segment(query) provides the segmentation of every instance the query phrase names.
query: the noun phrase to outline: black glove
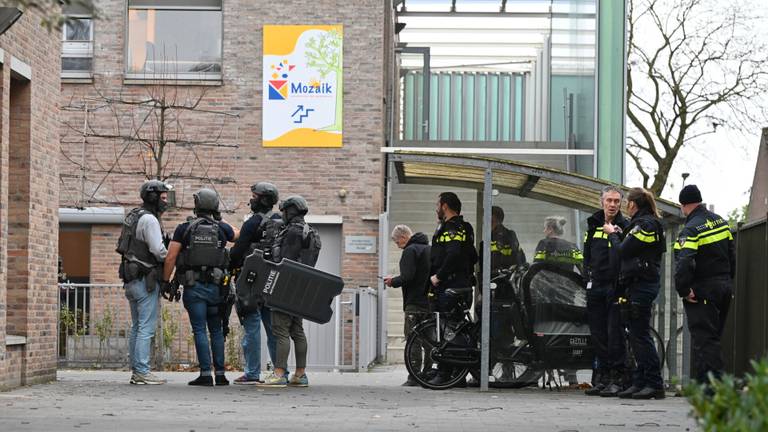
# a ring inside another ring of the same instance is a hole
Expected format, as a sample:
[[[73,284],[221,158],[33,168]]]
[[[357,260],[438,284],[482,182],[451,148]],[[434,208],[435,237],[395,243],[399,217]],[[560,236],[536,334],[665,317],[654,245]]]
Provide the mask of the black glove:
[[[163,281],[161,284],[161,293],[162,297],[166,299],[170,302],[176,301],[178,302],[181,297],[181,293],[180,291],[178,282],[174,280],[175,281]]]

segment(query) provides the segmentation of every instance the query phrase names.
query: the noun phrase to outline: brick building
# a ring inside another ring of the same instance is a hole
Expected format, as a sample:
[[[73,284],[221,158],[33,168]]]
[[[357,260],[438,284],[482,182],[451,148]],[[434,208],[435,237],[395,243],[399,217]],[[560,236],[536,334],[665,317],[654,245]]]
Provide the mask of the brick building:
[[[58,106],[60,83],[59,39],[57,34],[49,32],[40,26],[42,16],[35,10],[24,13],[0,38],[0,390],[23,385],[55,380],[56,360],[56,312],[57,308],[56,261],[58,213],[58,169],[59,159]],[[16,8],[2,8],[2,15],[5,19]]]
[[[347,287],[377,286],[378,258],[377,253],[344,253],[344,239],[377,239],[379,235],[379,214],[383,211],[384,165],[380,151],[385,139],[386,113],[384,99],[391,42],[385,43],[393,8],[378,0],[291,2],[279,5],[262,0],[190,1],[94,0],[100,19],[92,19],[90,10],[71,7],[65,12],[74,19],[62,30],[61,140],[60,253],[68,280],[75,283],[117,284],[118,257],[114,249],[124,212],[139,204],[138,189],[144,179],[147,148],[125,136],[156,132],[155,124],[140,131],[135,122],[144,112],[122,106],[119,114],[105,108],[111,100],[139,100],[150,96],[197,105],[195,110],[183,110],[183,120],[167,122],[176,128],[172,139],[207,143],[212,145],[171,145],[171,178],[178,210],[169,211],[162,219],[167,231],[191,214],[192,194],[202,186],[217,188],[225,208],[224,218],[239,227],[248,212],[249,186],[258,180],[276,183],[283,198],[296,193],[306,197],[311,208],[307,220],[320,230],[324,242],[319,267],[342,275]],[[263,29],[265,25],[343,25],[343,140],[341,148],[267,148],[262,145],[262,87]],[[112,304],[122,305],[119,295],[96,296],[93,289],[76,292],[77,300],[61,298],[73,310],[96,316],[103,307],[90,299],[111,298]],[[189,330],[185,315],[180,325],[183,332]]]

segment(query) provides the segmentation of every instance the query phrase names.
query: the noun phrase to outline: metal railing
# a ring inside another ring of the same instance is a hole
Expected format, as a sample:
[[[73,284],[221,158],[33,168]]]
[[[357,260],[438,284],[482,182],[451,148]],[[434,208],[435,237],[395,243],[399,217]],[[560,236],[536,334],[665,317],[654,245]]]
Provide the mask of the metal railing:
[[[129,363],[128,343],[131,325],[130,303],[125,299],[123,286],[116,284],[89,284],[59,283],[58,350],[60,367],[84,367],[105,368],[126,367]],[[322,325],[305,321],[305,330],[309,343],[307,366],[313,370],[335,370],[354,371],[367,369],[376,359],[377,338],[378,298],[374,289],[362,287],[354,289],[346,289],[334,300],[332,323]],[[181,303],[171,303],[161,300],[152,358],[155,368],[183,369],[195,366],[197,361],[188,317]],[[230,319],[230,334],[226,342],[227,363],[234,369],[241,369],[243,362],[241,343],[242,329],[234,312]],[[265,337],[262,333],[262,369],[266,371],[269,358]],[[288,366],[294,366],[292,358]]]

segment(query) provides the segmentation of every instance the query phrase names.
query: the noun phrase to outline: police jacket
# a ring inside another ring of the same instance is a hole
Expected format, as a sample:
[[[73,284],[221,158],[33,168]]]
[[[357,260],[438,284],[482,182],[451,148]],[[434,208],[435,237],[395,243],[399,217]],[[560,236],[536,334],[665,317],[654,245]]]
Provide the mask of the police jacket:
[[[404,311],[406,305],[417,306],[427,309],[429,305],[427,298],[427,291],[430,275],[430,248],[427,236],[420,232],[413,234],[404,248],[399,262],[400,274],[392,279],[392,287],[402,287],[403,293],[403,301]]]
[[[556,265],[568,271],[573,271],[575,266],[581,272],[583,257],[582,253],[575,244],[556,237],[549,237],[539,241],[536,248],[536,251],[533,262],[548,262]]]
[[[681,297],[687,296],[695,283],[717,277],[733,277],[735,272],[735,255],[733,238],[728,222],[716,214],[707,210],[704,205],[700,205],[690,213],[674,247],[676,261],[675,276],[676,289]]]
[[[432,237],[432,247],[430,252],[431,266],[430,271],[431,275],[436,275],[440,281],[438,289],[465,287],[473,286],[474,265],[477,263],[478,257],[474,244],[474,233],[472,225],[464,221],[462,216],[458,215],[440,224]]]
[[[509,229],[500,223],[491,233],[491,270],[505,269],[515,265],[522,264],[526,262],[525,254],[520,245],[517,237],[515,231]]]
[[[242,267],[245,257],[251,253],[255,248],[264,251],[267,247],[271,247],[283,224],[281,214],[271,211],[266,213],[255,213],[244,222],[240,231],[240,235],[233,246],[230,251],[230,268],[234,269]]]
[[[662,225],[660,220],[648,210],[644,209],[638,211],[631,220],[626,229],[623,241],[618,233],[613,233],[608,236],[611,245],[609,249],[611,265],[619,267],[619,279],[625,283],[630,283],[634,280],[642,280],[652,282],[660,282],[661,255],[666,251],[665,239]]]
[[[605,223],[605,215],[603,209],[591,215],[587,220],[587,230],[584,237],[583,258],[583,262],[585,273],[590,280],[601,282],[608,282],[615,281],[618,276],[618,270],[610,265],[609,254],[610,243],[608,239],[608,234],[602,231]],[[629,222],[619,211],[612,222],[623,231],[617,235],[621,241],[624,237]]]

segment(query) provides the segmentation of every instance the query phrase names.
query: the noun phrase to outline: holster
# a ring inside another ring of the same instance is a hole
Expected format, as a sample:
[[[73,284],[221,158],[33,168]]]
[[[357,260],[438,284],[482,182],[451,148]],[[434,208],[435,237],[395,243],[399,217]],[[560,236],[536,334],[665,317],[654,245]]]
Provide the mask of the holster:
[[[152,267],[148,272],[145,277],[145,283],[147,292],[151,292],[156,289],[159,281],[160,280],[159,275],[159,267]]]

